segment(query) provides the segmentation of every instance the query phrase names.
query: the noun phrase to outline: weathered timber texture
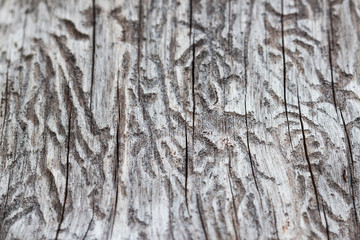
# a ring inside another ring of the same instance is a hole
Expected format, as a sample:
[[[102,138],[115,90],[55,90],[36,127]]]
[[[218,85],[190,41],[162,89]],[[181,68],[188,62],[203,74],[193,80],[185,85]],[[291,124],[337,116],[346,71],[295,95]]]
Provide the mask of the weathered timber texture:
[[[360,0],[352,0],[75,0],[0,0],[0,239],[275,239],[360,239]]]

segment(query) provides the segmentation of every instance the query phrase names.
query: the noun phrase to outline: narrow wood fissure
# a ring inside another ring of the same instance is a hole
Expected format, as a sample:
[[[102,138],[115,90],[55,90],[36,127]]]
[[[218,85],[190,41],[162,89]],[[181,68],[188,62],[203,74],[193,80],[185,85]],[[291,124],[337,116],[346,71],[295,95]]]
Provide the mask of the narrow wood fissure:
[[[328,46],[329,62],[330,66],[331,82],[333,99],[333,103],[335,108],[336,113],[337,111],[336,98],[336,94],[335,89],[334,82],[333,65],[332,52],[334,48],[334,35],[333,28],[332,9],[332,5],[331,0],[329,0],[329,10],[330,28],[330,33],[328,33]]]
[[[192,85],[192,98],[193,102],[192,121],[192,131],[193,131],[192,135],[192,139],[194,139],[195,123],[195,115],[196,111],[195,98],[195,87],[194,89],[195,83],[195,55],[195,36],[193,28],[193,0],[190,0],[190,43],[192,47],[192,65],[191,69]]]
[[[284,30],[284,11],[283,0],[281,0],[281,32],[282,50],[283,69],[283,84],[284,98],[285,112],[287,124],[287,128],[290,142],[292,148],[293,148],[291,135],[290,130],[289,119],[288,115],[287,102],[287,94],[286,96],[287,90],[287,86],[286,71],[287,73],[286,66],[286,56],[285,49]]]
[[[92,30],[92,56],[91,75],[91,79],[90,98],[90,111],[92,110],[93,92],[94,77],[95,67],[95,63],[96,45],[96,8],[95,1],[97,0],[92,0],[92,22],[93,26]]]
[[[337,111],[336,96],[335,91],[334,80],[333,71],[332,54],[332,49],[331,44],[330,35],[328,35],[328,44],[329,60],[330,67],[331,81],[332,92],[333,98],[333,102],[336,113]]]
[[[117,185],[118,181],[118,173],[120,157],[119,155],[120,141],[119,142],[120,134],[120,120],[118,120],[118,123],[116,133],[116,157],[114,173],[114,185]]]
[[[116,137],[115,142],[116,140],[116,157],[115,161],[114,178],[114,185],[117,185],[118,179],[119,159],[120,161],[119,151],[120,143],[119,139],[120,135],[120,118],[121,112],[119,90],[119,84],[117,80],[117,101],[118,109],[117,124]]]
[[[197,206],[199,214],[199,216],[201,224],[204,234],[206,240],[208,240],[208,237],[206,229],[206,225],[203,218],[202,213],[200,202],[200,199],[198,195],[196,195],[197,202]]]
[[[231,157],[228,150],[228,160],[229,158],[228,165],[228,178],[230,190],[232,198],[232,202],[234,215],[232,221],[233,226],[236,240],[239,240],[239,235],[237,229],[240,225],[238,216],[237,211],[233,189],[232,182],[232,176],[231,165],[232,165],[231,161]],[[228,9],[228,50],[230,55],[231,63],[231,69],[233,66],[232,57],[231,53],[232,49],[231,34],[231,0],[229,0],[228,3],[229,6]],[[224,126],[226,134],[228,134],[227,131],[226,120],[224,120]],[[224,92],[224,103],[226,100],[225,93],[225,89]]]
[[[355,223],[359,228],[358,216],[356,208],[355,200],[354,179],[354,163],[351,144],[350,138],[347,130],[346,123],[343,116],[342,110],[339,108],[340,115],[344,129],[345,134],[347,141],[349,152],[348,165],[350,176],[350,180],[351,194],[354,211],[355,219]],[[331,78],[331,82],[333,98],[334,106],[337,113],[337,109],[338,110],[336,102],[336,94],[334,80],[333,65],[333,61],[332,56],[335,46],[335,39],[333,23],[332,2],[329,0],[329,11],[330,29],[330,33],[328,33],[328,43],[329,59]]]
[[[195,93],[194,89],[195,71],[195,47],[192,36],[193,36],[193,4],[192,0],[189,0],[189,11],[190,9],[189,18],[189,41],[192,53],[191,71],[192,91],[192,99],[193,103],[192,116],[192,142],[194,145],[194,138],[195,116]],[[188,188],[189,166],[189,155],[188,136],[187,125],[187,121],[185,121],[185,175],[185,202],[187,209],[187,210],[189,214],[188,199]]]
[[[246,31],[244,39],[244,58],[243,56],[244,62],[244,68],[245,88],[245,97],[244,101],[245,109],[245,114],[246,134],[246,138],[248,154],[251,167],[252,173],[256,188],[260,198],[261,200],[261,195],[259,189],[256,177],[254,166],[254,164],[251,153],[249,141],[249,131],[248,124],[247,103],[247,91],[248,81],[247,74],[248,54],[248,42],[250,34],[252,21],[252,16],[253,6],[254,0],[250,2],[250,9],[249,20]]]
[[[342,121],[342,122],[344,129],[345,134],[347,141],[349,153],[348,163],[349,167],[350,177],[350,183],[353,207],[354,208],[355,222],[356,226],[359,228],[358,216],[356,208],[355,197],[355,192],[354,187],[355,189],[354,182],[354,164],[353,153],[351,143],[346,124],[345,120],[342,113],[341,109],[339,109],[340,114]]]
[[[246,138],[248,154],[250,162],[251,169],[255,185],[258,193],[261,199],[261,195],[259,189],[255,172],[254,165],[250,148],[249,139],[249,133],[248,122],[247,111],[246,96],[245,99],[245,115],[246,133]],[[246,75],[246,70],[245,73]]]
[[[61,215],[55,238],[55,240],[57,240],[64,218],[65,209],[66,205],[68,192],[69,174],[69,164],[70,150],[70,146],[71,128],[71,124],[72,108],[70,107],[68,123],[67,145],[66,167],[66,173],[65,184],[64,197]]]
[[[118,71],[117,88],[116,87],[117,93],[117,99],[118,109],[116,137],[116,151],[115,158],[116,156],[115,162],[114,177],[115,193],[114,212],[113,210],[112,221],[111,230],[110,237],[111,237],[113,233],[113,229],[115,224],[117,207],[118,201],[118,185],[119,179],[118,181],[119,176],[119,172],[120,152],[119,153],[120,145],[120,139],[119,141],[120,135],[120,126],[121,108],[119,92],[120,91],[119,86],[119,77],[120,71]]]
[[[315,197],[319,214],[320,216],[320,207],[318,193],[315,181],[315,178],[313,173],[311,164],[310,159],[308,153],[308,148],[307,148],[305,132],[302,116],[301,110],[300,99],[298,89],[297,92],[297,96],[299,113],[299,117],[301,128],[302,137],[303,141],[303,145],[305,154],[306,161],[308,166],[308,168],[311,178],[312,184],[314,189]]]
[[[322,207],[323,207],[323,212],[325,221],[325,225],[326,229],[327,240],[330,240],[330,234],[329,227],[327,219],[327,216],[325,210],[324,203]]]

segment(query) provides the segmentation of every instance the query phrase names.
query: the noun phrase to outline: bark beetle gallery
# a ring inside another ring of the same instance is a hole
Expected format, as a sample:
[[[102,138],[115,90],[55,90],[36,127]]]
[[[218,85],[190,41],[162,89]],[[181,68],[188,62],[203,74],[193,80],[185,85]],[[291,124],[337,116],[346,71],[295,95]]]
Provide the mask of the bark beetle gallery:
[[[360,239],[360,184],[360,0],[122,0],[52,0],[0,1],[0,239],[292,239]]]

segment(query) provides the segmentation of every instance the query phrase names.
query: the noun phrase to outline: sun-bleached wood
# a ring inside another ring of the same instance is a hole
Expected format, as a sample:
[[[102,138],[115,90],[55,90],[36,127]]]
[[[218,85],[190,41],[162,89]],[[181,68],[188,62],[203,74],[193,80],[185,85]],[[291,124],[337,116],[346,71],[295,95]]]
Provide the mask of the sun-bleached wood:
[[[360,235],[359,215],[360,201],[360,2],[356,0],[190,0],[186,1],[166,0],[111,0],[46,1],[34,0],[17,1],[1,0],[0,9],[0,239],[358,239]]]

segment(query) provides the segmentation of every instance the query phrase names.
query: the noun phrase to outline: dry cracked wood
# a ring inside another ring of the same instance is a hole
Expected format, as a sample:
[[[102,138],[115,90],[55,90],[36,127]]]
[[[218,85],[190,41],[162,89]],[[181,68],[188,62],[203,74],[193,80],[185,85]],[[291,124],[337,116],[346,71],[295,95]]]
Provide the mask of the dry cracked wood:
[[[0,8],[0,239],[356,239],[360,238],[360,54],[360,2],[356,0],[142,0],[136,1],[116,0],[108,1],[92,0],[66,1],[27,0],[21,1],[1,0]]]

